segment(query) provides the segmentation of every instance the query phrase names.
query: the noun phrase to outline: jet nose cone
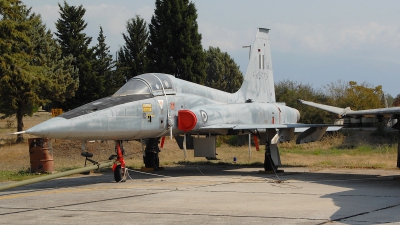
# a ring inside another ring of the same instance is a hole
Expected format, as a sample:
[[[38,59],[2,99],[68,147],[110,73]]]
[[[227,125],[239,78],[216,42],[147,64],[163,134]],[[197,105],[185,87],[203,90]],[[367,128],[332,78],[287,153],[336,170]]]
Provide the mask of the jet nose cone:
[[[25,133],[33,135],[40,137],[54,138],[61,139],[67,138],[69,136],[71,128],[71,122],[67,119],[59,117],[56,117],[39,124],[28,129]]]

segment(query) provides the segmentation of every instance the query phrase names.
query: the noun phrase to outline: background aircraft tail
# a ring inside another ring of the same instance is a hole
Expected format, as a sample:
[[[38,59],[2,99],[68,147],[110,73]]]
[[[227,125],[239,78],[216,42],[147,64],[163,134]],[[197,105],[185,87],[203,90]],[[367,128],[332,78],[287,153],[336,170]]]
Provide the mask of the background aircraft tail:
[[[246,73],[244,77],[244,81],[239,91],[238,92],[243,96],[245,101],[262,102],[266,103],[267,102],[272,103],[276,102],[274,84],[271,56],[270,43],[268,34],[270,29],[262,28],[258,28],[258,30],[255,41],[251,48],[250,58]]]

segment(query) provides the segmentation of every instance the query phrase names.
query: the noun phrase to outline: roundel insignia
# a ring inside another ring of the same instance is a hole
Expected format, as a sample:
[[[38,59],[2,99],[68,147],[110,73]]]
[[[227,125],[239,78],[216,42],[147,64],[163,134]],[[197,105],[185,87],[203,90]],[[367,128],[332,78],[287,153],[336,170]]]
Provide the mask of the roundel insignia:
[[[208,116],[206,112],[202,110],[200,110],[201,117],[203,122],[206,123],[208,119]]]

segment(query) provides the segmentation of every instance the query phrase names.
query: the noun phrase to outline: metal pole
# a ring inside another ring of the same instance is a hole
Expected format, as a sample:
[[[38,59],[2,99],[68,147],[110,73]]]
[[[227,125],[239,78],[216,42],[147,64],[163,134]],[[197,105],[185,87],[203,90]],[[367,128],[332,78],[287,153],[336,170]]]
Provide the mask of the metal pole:
[[[242,46],[242,48],[249,48],[249,60],[251,57],[251,45],[247,46]]]
[[[400,129],[398,132],[398,144],[397,159],[397,167],[400,168]]]
[[[251,158],[251,136],[250,132],[248,137],[249,147],[249,161]]]
[[[115,163],[113,162],[108,162],[106,163],[101,164],[80,168],[76,169],[58,173],[48,175],[21,181],[8,184],[0,186],[0,191],[1,191],[22,186],[36,183],[53,179],[66,176],[72,175],[74,174],[86,172],[110,166]]]

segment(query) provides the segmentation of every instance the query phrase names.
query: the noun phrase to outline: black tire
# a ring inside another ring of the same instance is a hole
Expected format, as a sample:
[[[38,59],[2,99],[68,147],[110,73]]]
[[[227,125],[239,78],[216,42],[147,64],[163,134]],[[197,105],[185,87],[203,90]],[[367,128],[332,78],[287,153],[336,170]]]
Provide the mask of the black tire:
[[[146,156],[143,156],[143,160],[146,168],[154,168],[156,170],[160,169],[159,168],[159,160],[158,153],[150,152],[146,152]]]
[[[143,156],[144,163],[146,168],[153,168],[154,162],[154,152],[146,152],[146,154],[147,155]]]
[[[117,166],[114,171],[114,178],[116,182],[124,182],[123,177],[121,166],[122,165],[117,165]]]
[[[265,171],[276,171],[277,168],[273,161],[271,157],[271,155],[266,153],[265,156],[264,163],[264,167]]]

